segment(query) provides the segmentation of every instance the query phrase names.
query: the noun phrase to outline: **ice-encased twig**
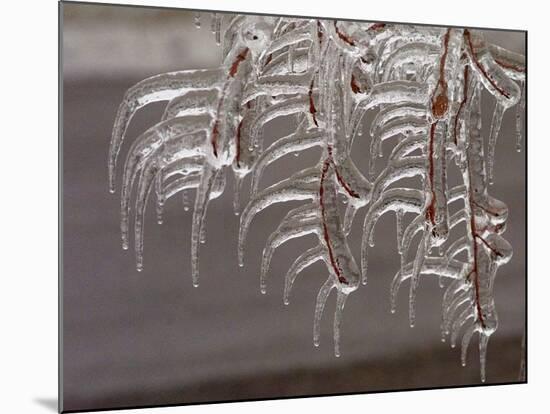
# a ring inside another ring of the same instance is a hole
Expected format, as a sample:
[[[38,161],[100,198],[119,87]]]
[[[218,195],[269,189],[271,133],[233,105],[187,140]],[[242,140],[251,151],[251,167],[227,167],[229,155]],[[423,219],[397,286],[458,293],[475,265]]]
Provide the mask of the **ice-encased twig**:
[[[297,258],[285,276],[284,303],[288,303],[290,290],[299,272],[317,261],[323,261],[330,276],[318,295],[314,326],[314,341],[318,343],[322,308],[331,289],[338,291],[333,330],[336,356],[340,354],[340,321],[346,297],[367,277],[367,246],[374,245],[374,225],[386,211],[395,211],[400,269],[392,284],[392,311],[400,283],[411,278],[409,297],[411,322],[414,322],[414,302],[420,276],[432,272],[441,279],[454,278],[444,293],[442,311],[442,333],[456,342],[463,328],[462,360],[473,335],[479,333],[481,377],[485,378],[485,358],[488,339],[497,326],[493,289],[497,267],[511,259],[511,247],[502,237],[509,212],[504,204],[487,193],[486,168],[491,182],[498,131],[506,108],[516,105],[516,143],[520,142],[524,99],[525,59],[517,54],[486,42],[480,32],[463,29],[278,17],[213,14],[211,22],[216,42],[223,41],[221,67],[212,70],[172,72],[148,78],[128,90],[119,108],[112,134],[108,160],[110,190],[114,191],[117,159],[129,124],[136,111],[151,102],[169,101],[160,122],[133,141],[125,162],[121,195],[121,228],[123,247],[127,248],[132,197],[136,193],[134,230],[137,267],[142,267],[144,223],[147,202],[152,191],[156,196],[157,221],[161,222],[165,202],[175,195],[196,191],[192,231],[192,267],[194,284],[198,283],[199,245],[205,241],[205,214],[209,201],[221,195],[225,188],[225,167],[232,167],[235,179],[234,210],[238,214],[241,182],[251,173],[251,198],[242,213],[238,244],[239,262],[242,266],[246,234],[255,215],[274,203],[303,200],[308,203],[291,211],[267,242],[262,258],[261,287],[263,291],[273,251],[288,239],[314,232],[318,243]],[[319,163],[261,191],[259,185],[264,169],[287,154],[297,154],[315,147],[323,148]],[[479,108],[481,86],[495,97],[496,108],[485,160]],[[363,225],[360,273],[347,242],[358,209],[368,208]],[[298,126],[288,137],[278,138],[267,149],[263,148],[264,127],[274,120],[289,120]],[[366,126],[371,133],[371,163],[364,162],[352,152],[353,142]],[[458,167],[464,182],[450,189],[446,180],[447,164],[452,158]],[[393,147],[387,165],[376,175],[375,160],[382,152],[382,142]],[[370,108],[380,108],[370,126],[362,118]],[[417,190],[408,178],[421,177],[423,186]],[[449,218],[448,206],[459,201],[459,210]],[[409,256],[413,238],[421,233],[421,240]],[[347,204],[343,222],[338,208],[340,203]],[[464,232],[447,242],[448,231]],[[360,169],[368,164],[370,176],[366,179]],[[441,257],[432,257],[431,247],[437,247]],[[407,224],[406,213],[416,216]],[[399,181],[402,188],[389,188]]]

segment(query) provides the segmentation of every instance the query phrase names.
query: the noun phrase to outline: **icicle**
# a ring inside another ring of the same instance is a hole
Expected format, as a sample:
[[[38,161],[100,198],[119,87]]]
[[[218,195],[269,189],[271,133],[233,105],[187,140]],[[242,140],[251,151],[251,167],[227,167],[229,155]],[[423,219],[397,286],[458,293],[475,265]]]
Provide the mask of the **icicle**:
[[[164,196],[162,188],[163,182],[163,177],[162,170],[158,175],[156,182],[157,207],[156,211],[157,215],[157,221],[158,225],[163,224],[163,210],[165,199],[164,201]]]
[[[139,157],[138,144],[137,146],[137,139],[133,144],[127,157],[124,168],[123,181],[121,192],[121,203],[120,207],[121,221],[120,226],[121,230],[122,248],[127,251],[129,244],[129,230],[130,208],[130,201],[132,189],[136,176],[139,172],[142,165],[138,163]]]
[[[364,285],[368,284],[367,283],[367,279],[368,261],[368,250],[369,249],[365,248],[362,255],[361,266],[362,270],[361,283]]]
[[[191,250],[192,278],[194,287],[198,287],[199,281],[199,246],[203,229],[206,211],[212,189],[212,186],[216,175],[211,167],[206,167],[203,171],[201,178],[201,183],[197,189],[193,214],[192,223]]]
[[[487,160],[488,180],[490,185],[494,184],[493,183],[494,177],[494,170],[495,154],[496,144],[501,125],[504,112],[506,108],[505,106],[497,102],[493,116],[491,126],[489,139],[488,144],[488,156]]]
[[[480,369],[480,372],[481,382],[485,382],[486,378],[486,361],[487,347],[489,339],[489,335],[486,334],[482,332],[480,333],[479,344]]]
[[[375,245],[374,230],[373,228],[369,234],[368,241],[368,243],[370,247],[374,247]]]
[[[155,162],[149,162],[147,166],[143,169],[139,179],[136,201],[135,228],[135,241],[136,263],[136,267],[138,271],[143,271],[143,233],[146,205],[150,193],[158,170]]]
[[[402,239],[401,244],[402,256],[406,256],[408,252],[411,243],[416,234],[424,229],[425,223],[424,224],[425,218],[420,215],[413,219],[413,220],[405,229]]]
[[[461,349],[461,362],[462,366],[466,366],[466,362],[468,347],[472,337],[475,332],[475,328],[472,324],[467,330],[464,335],[462,340]]]
[[[318,347],[320,343],[321,320],[323,312],[328,296],[330,292],[334,287],[334,282],[329,278],[323,285],[320,290],[317,297],[314,316],[313,337],[313,342],[315,347]]]
[[[339,291],[337,295],[336,306],[334,317],[334,325],[333,329],[334,341],[334,352],[336,357],[340,357],[340,328],[343,311],[347,297],[347,294]]]
[[[358,125],[357,132],[357,136],[361,137],[363,134],[363,122],[360,122]]]
[[[403,218],[403,214],[404,216],[403,210],[399,209],[397,210],[396,211],[396,220],[397,246],[397,250],[400,255],[402,255],[403,251],[402,252],[403,230],[403,223],[402,225]]]
[[[516,125],[516,151],[520,152],[522,145],[522,139],[523,119],[525,99],[525,84],[526,83],[522,82],[521,91],[521,96],[520,100],[516,106],[516,113],[515,117]]]
[[[400,262],[399,277],[401,277],[404,275],[406,264],[406,252],[402,251],[400,255]],[[392,291],[390,295],[390,311],[393,315],[396,311],[396,295],[397,291]]]
[[[235,215],[238,216],[240,213],[240,194],[242,183],[242,178],[237,172],[234,176],[234,189],[233,206],[233,210]]]
[[[420,272],[422,268],[424,257],[429,246],[429,235],[427,230],[425,230],[423,237],[418,247],[415,259],[414,258],[413,273],[411,279],[410,285],[409,302],[409,320],[411,328],[414,327],[416,318],[415,304],[416,300],[416,292],[418,284]]]

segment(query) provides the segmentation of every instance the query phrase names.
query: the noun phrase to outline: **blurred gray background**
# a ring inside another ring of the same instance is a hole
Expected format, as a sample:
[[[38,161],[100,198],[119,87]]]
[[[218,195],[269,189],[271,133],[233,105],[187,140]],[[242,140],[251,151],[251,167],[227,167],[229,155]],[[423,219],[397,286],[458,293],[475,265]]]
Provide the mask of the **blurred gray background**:
[[[314,243],[313,238],[295,239],[277,250],[272,263],[266,296],[259,294],[260,255],[267,238],[290,207],[282,205],[272,207],[254,219],[247,244],[244,269],[237,266],[236,250],[238,219],[232,212],[232,176],[228,176],[227,191],[210,204],[207,219],[207,243],[201,247],[201,286],[192,288],[190,270],[191,213],[184,213],[179,197],[168,201],[163,225],[158,226],[150,206],[146,223],[144,272],[136,272],[133,250],[121,250],[119,226],[119,192],[111,196],[107,190],[107,152],[115,114],[125,91],[139,80],[158,73],[182,69],[216,67],[222,55],[209,30],[209,16],[204,12],[200,31],[194,27],[191,12],[182,11],[64,3],[63,8],[63,310],[63,397],[64,410],[166,404],[479,384],[477,337],[471,344],[467,367],[460,366],[459,351],[440,341],[441,298],[443,293],[435,278],[421,280],[417,305],[417,324],[413,330],[408,324],[407,285],[400,292],[396,315],[389,312],[389,284],[400,263],[395,246],[395,217],[388,213],[376,227],[376,247],[369,251],[369,283],[349,297],[344,315],[341,358],[333,356],[332,319],[334,296],[330,297],[324,315],[320,348],[312,345],[313,312],[316,295],[328,272],[320,263],[309,268],[297,278],[289,306],[282,305],[283,277],[296,256]],[[500,326],[488,345],[487,383],[517,381],[525,313],[525,152],[515,152],[514,110],[506,114],[497,149],[495,182],[491,194],[507,203],[510,211],[506,236],[515,249],[512,261],[499,270],[495,291]],[[318,160],[318,151],[296,157],[286,157],[267,170],[261,185],[269,184]],[[133,138],[159,120],[164,106],[153,104],[136,114],[121,153],[122,161]],[[486,31],[488,40],[524,54],[524,33]],[[365,137],[354,145],[354,160],[364,171],[369,140]],[[267,143],[287,133],[289,126],[283,121],[266,129]],[[350,241],[358,259],[363,211],[357,217]],[[495,101],[484,95],[484,126],[486,133]],[[248,179],[242,192],[245,202]]]

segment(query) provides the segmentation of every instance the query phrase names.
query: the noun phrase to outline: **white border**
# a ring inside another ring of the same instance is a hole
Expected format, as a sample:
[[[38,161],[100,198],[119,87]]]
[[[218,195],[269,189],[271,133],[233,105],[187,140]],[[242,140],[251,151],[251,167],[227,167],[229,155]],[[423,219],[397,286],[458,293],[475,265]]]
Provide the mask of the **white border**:
[[[1,155],[0,170],[3,193],[0,205],[1,230],[1,268],[2,373],[3,385],[2,412],[53,412],[37,401],[54,399],[57,394],[57,176],[57,0],[19,0],[2,4],[1,47]],[[532,405],[548,406],[545,387],[549,374],[548,293],[550,289],[546,263],[548,234],[547,191],[550,185],[544,168],[549,164],[548,97],[549,53],[547,12],[539,2],[462,0],[453,2],[409,0],[356,1],[282,0],[267,2],[244,0],[219,1],[209,0],[188,0],[122,1],[118,3],[307,15],[454,25],[527,29],[529,33],[529,162],[528,166],[529,180],[529,385],[363,395],[356,396],[240,403],[125,411],[129,413],[254,413],[260,410],[266,413],[278,413],[293,410],[343,413],[346,409],[365,412],[448,413],[486,410],[492,412],[521,412]]]

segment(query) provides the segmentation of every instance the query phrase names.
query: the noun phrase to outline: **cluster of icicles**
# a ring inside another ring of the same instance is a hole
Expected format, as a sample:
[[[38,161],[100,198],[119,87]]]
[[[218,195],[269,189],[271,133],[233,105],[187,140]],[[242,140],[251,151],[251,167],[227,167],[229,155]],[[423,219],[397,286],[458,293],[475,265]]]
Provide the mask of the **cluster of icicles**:
[[[212,14],[211,23],[218,44],[223,48],[223,63],[217,69],[189,70],[160,74],[141,81],[127,91],[118,110],[111,139],[108,166],[111,192],[115,191],[117,159],[129,124],[137,110],[152,102],[168,102],[161,120],[134,140],[125,161],[121,189],[121,225],[123,249],[128,249],[132,192],[135,186],[134,233],[138,271],[143,268],[143,233],[146,205],[151,192],[155,195],[159,224],[164,204],[171,197],[195,191],[191,240],[192,284],[199,284],[199,246],[205,239],[205,217],[209,202],[224,193],[226,168],[232,168],[235,180],[234,209],[240,216],[238,263],[243,267],[246,238],[254,216],[275,203],[301,200],[306,203],[289,211],[267,242],[261,262],[261,291],[265,293],[268,270],[275,249],[290,239],[312,234],[317,236],[316,244],[296,259],[285,276],[284,301],[287,305],[291,288],[299,272],[318,261],[325,263],[328,276],[318,292],[314,315],[314,345],[319,345],[321,315],[329,293],[335,289],[337,297],[333,328],[335,355],[340,355],[340,323],[346,298],[368,279],[367,249],[374,244],[374,226],[383,213],[395,212],[397,224],[397,247],[402,263],[391,285],[392,313],[400,285],[408,279],[410,325],[415,323],[415,298],[420,276],[438,276],[443,286],[442,333],[454,345],[462,330],[462,364],[472,336],[478,332],[481,378],[484,382],[487,342],[498,325],[493,289],[497,268],[511,259],[512,247],[502,236],[507,218],[507,206],[487,193],[492,180],[495,148],[503,115],[511,106],[516,108],[518,151],[521,141],[525,69],[524,57],[488,43],[476,30],[294,18]],[[264,169],[287,154],[296,154],[314,147],[322,148],[320,161],[265,189],[260,184]],[[360,172],[349,155],[355,138],[362,139],[362,117],[371,109],[378,111],[370,126],[370,156],[367,177]],[[294,132],[263,148],[263,125],[279,117],[291,117],[297,122]],[[352,255],[347,238],[359,208],[364,210],[360,267]],[[497,101],[487,142],[482,137],[480,96],[484,89]],[[387,165],[377,172],[374,161],[383,154],[382,143],[394,141]],[[250,202],[240,211],[241,182],[250,174]],[[447,185],[447,167],[457,167],[463,183],[453,187]],[[420,177],[420,188],[399,187],[400,179]],[[463,235],[450,242],[449,232],[456,228]],[[461,204],[456,214],[448,214],[451,203]],[[195,14],[195,24],[200,27],[200,14]]]

